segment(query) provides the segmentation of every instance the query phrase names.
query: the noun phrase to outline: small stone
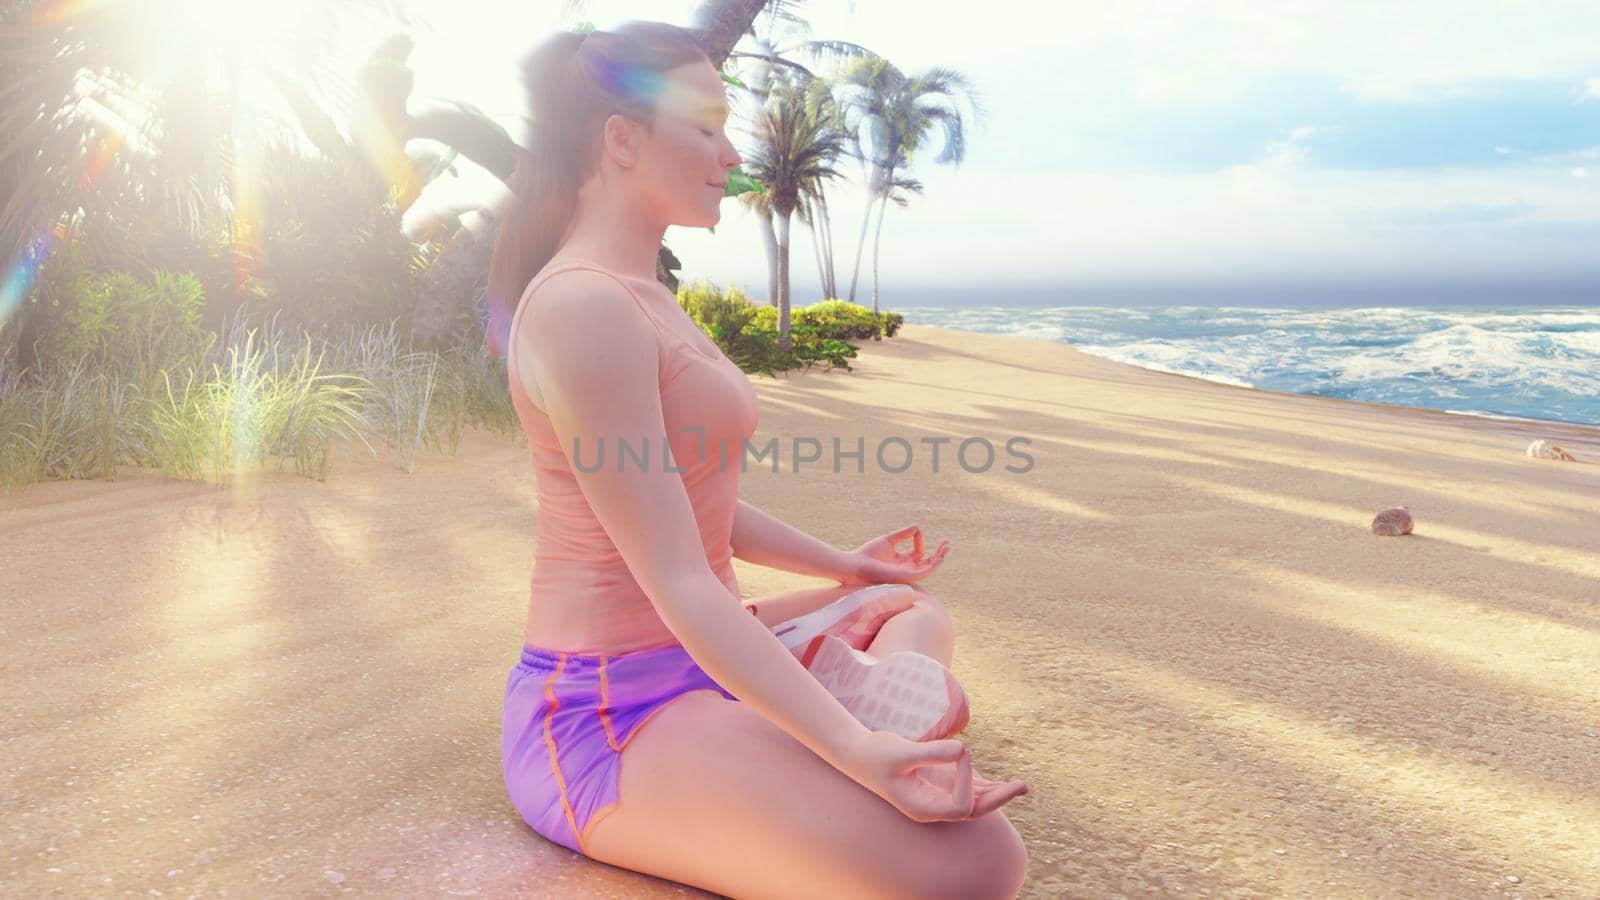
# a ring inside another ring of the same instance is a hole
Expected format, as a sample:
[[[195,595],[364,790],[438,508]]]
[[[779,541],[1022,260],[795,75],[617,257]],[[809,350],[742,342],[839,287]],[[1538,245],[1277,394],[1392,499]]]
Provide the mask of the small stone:
[[[377,877],[381,879],[387,879],[395,876],[396,872],[395,868],[391,867],[384,867],[377,872]]]
[[[1521,882],[1520,877],[1513,875],[1504,876],[1506,881],[1513,884],[1517,884]]]
[[[1278,848],[1273,850],[1274,853],[1278,855],[1286,855],[1286,849]]]
[[[1398,536],[1413,533],[1413,519],[1407,507],[1402,506],[1384,510],[1377,515],[1371,524],[1371,531],[1376,534],[1384,536]]]
[[[323,877],[328,881],[334,884],[339,884],[346,880],[346,876],[342,873],[334,870],[326,870]]]

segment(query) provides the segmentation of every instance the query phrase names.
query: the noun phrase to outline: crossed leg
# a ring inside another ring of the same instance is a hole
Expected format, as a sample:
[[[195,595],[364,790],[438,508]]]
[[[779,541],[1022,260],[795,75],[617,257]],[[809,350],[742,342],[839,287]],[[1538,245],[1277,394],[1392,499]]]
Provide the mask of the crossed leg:
[[[751,708],[706,690],[678,696],[642,725],[624,749],[619,774],[619,807],[597,824],[587,842],[591,857],[599,861],[737,898],[839,898],[843,900],[1005,900],[1016,897],[1027,875],[1028,853],[1020,834],[1000,809],[970,820],[917,823],[836,769]]]

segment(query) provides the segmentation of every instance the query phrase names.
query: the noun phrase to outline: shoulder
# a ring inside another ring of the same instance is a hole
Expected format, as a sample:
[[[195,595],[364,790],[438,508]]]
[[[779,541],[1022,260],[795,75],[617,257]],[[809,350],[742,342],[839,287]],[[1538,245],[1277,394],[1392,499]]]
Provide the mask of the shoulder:
[[[528,306],[524,317],[575,323],[590,320],[641,319],[638,303],[624,284],[612,275],[591,269],[568,269],[549,276],[532,289],[524,301]]]
[[[533,288],[523,299],[525,308],[512,339],[520,350],[529,350],[535,366],[543,372],[557,367],[570,373],[595,372],[640,366],[647,360],[652,368],[658,368],[662,359],[657,332],[629,290],[620,280],[606,273],[588,269],[572,269],[553,274]]]

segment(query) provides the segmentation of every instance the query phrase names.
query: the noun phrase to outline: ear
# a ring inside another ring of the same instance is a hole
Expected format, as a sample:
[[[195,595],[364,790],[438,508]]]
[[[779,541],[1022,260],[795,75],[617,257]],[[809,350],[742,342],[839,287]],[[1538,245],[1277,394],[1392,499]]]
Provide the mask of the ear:
[[[622,115],[615,114],[607,118],[604,127],[604,137],[606,152],[613,156],[622,166],[631,166],[636,162],[638,148],[642,140],[643,132],[642,127]]]

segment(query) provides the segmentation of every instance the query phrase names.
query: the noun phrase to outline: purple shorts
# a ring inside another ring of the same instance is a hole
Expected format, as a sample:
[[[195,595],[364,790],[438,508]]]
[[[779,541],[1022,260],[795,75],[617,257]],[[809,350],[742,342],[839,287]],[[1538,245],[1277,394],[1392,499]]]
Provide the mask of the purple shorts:
[[[524,820],[545,838],[585,855],[587,835],[618,804],[619,754],[643,722],[677,696],[697,690],[711,690],[737,701],[708,676],[680,645],[615,656],[585,655],[546,650],[525,645],[506,682],[501,743],[504,780],[509,796]]]
[[[738,700],[703,671],[681,644],[615,656],[567,653],[524,645],[519,662],[511,670],[505,687],[501,743],[504,782],[514,806],[529,825],[547,839],[587,856],[586,842],[594,826],[617,807],[620,753],[643,723],[677,696],[696,691],[714,691],[731,700]],[[863,604],[864,617],[839,635],[857,649],[866,649],[889,604],[879,599],[903,587],[875,586],[850,594]],[[788,645],[803,646],[804,637],[792,631],[833,627],[808,620],[792,619],[774,626]],[[847,609],[849,601],[842,597],[835,602]]]

